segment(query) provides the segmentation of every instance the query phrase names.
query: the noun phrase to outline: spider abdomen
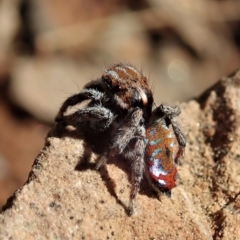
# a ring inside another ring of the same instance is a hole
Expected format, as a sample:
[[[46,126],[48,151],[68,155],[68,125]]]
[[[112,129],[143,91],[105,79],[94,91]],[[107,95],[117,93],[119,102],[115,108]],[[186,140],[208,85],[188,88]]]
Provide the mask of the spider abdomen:
[[[171,131],[167,125],[164,119],[160,119],[149,126],[146,131],[146,135],[148,142],[146,149],[146,154],[145,156],[149,174],[152,180],[157,183],[160,188],[165,191],[171,190],[175,185],[175,180],[177,169],[174,163],[175,154],[174,151],[174,140],[173,135]]]

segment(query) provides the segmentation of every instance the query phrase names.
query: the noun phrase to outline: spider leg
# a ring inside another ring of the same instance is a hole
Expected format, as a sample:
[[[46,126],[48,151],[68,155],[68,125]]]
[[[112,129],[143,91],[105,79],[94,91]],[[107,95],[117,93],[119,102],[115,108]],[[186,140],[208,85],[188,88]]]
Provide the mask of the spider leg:
[[[133,139],[131,142],[135,141],[134,142],[133,147],[131,151],[131,156],[129,159],[132,163],[131,167],[132,169],[131,179],[132,187],[131,185],[130,199],[128,213],[130,215],[132,215],[134,211],[134,202],[136,198],[138,192],[140,188],[140,184],[142,179],[144,168],[144,156],[146,145],[146,141],[145,143],[144,137],[140,137]]]
[[[180,107],[172,107],[166,104],[161,104],[157,109],[161,111],[168,120],[169,118],[169,120],[171,124],[175,135],[178,143],[179,144],[179,148],[175,159],[175,162],[178,162],[180,157],[183,155],[184,150],[186,146],[186,141],[185,137],[180,128],[180,126],[175,117],[179,115],[181,112],[179,108]]]
[[[82,102],[89,99],[96,102],[100,102],[105,96],[104,93],[98,91],[94,89],[83,89],[81,92],[74,95],[65,100],[65,101],[61,107],[58,114],[55,119],[56,122],[58,122],[62,120],[64,116],[63,114],[67,109],[69,107],[73,106]]]
[[[90,129],[99,131],[103,131],[109,128],[112,123],[115,119],[115,115],[108,109],[100,105],[95,105],[95,106],[83,108],[84,109],[80,109],[71,115],[65,116],[62,118],[65,123],[70,124],[77,127],[78,126],[86,126],[86,125],[90,126]]]
[[[122,153],[132,138],[134,138],[137,131],[140,125],[143,125],[143,112],[140,108],[136,108],[124,119],[121,125],[113,134],[112,140],[108,148],[109,149],[108,153],[105,153],[99,160],[96,165],[96,169],[99,169],[102,165],[106,163],[107,159],[113,157]],[[143,127],[143,129],[144,133],[142,134],[145,138],[145,131]]]
[[[130,113],[122,123],[120,127],[115,131],[112,143],[110,147],[110,156],[113,156],[117,154],[121,154],[126,147],[130,141],[135,136],[137,131],[139,131],[139,126],[143,127],[141,128],[144,132],[142,133],[138,133],[138,135],[142,135],[145,136],[145,130],[144,130],[143,125],[143,113],[142,109],[138,108],[136,108]]]

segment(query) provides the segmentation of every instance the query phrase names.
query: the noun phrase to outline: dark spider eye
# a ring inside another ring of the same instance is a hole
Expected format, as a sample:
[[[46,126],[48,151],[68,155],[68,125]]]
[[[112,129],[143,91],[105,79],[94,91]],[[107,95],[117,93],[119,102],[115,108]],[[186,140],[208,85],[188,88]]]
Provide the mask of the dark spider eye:
[[[147,94],[148,104],[144,107],[146,107],[145,111],[146,113],[146,117],[149,117],[151,115],[153,102],[153,97],[151,92],[147,92]]]
[[[132,101],[132,106],[134,107],[138,107],[143,108],[143,102],[141,96],[140,96],[138,91],[134,91],[134,99]]]

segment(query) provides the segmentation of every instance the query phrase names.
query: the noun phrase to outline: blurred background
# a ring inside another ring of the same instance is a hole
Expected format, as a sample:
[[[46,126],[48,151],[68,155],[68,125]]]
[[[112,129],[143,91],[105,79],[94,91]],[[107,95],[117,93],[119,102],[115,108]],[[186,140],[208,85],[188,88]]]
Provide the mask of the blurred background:
[[[0,0],[0,207],[4,204],[9,196],[26,181],[33,161],[44,144],[44,139],[63,100],[72,94],[78,92],[86,82],[101,76],[103,69],[113,63],[124,61],[130,62],[142,70],[150,80],[150,84],[153,90],[156,103],[165,102],[171,103],[185,101],[198,95],[215,82],[223,75],[228,74],[240,66],[240,1],[170,0],[67,0]]]

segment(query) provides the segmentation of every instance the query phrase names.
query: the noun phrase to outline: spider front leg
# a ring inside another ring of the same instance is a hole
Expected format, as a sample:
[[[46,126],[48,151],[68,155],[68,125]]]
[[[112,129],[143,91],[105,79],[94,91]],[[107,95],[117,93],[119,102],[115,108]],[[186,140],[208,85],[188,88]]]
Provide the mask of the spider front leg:
[[[82,126],[89,128],[94,131],[104,131],[109,128],[115,119],[115,115],[108,109],[100,105],[95,105],[97,106],[83,108],[70,115],[62,117],[62,121],[67,124],[69,124],[75,126],[75,127]]]
[[[131,170],[131,181],[132,187],[131,185],[130,199],[128,211],[128,215],[132,215],[134,211],[134,203],[138,192],[139,192],[141,180],[142,180],[144,168],[144,155],[146,146],[146,142],[144,137],[139,137],[134,139],[130,142],[131,148],[131,152],[127,152],[129,153],[126,157],[131,163],[132,161]]]
[[[74,95],[65,100],[65,101],[61,107],[58,114],[55,119],[56,123],[57,122],[61,121],[64,117],[64,112],[66,111],[68,107],[71,107],[82,102],[86,100],[91,100],[95,102],[100,102],[104,97],[104,93],[98,91],[94,89],[84,89],[79,93]]]
[[[179,148],[175,159],[175,162],[178,163],[179,158],[182,156],[186,146],[186,141],[185,137],[180,128],[180,126],[175,117],[179,115],[181,112],[179,108],[180,107],[172,107],[166,104],[161,104],[157,109],[162,113],[163,113],[165,118],[169,119],[169,120],[171,124],[175,135],[178,143],[179,144]]]

